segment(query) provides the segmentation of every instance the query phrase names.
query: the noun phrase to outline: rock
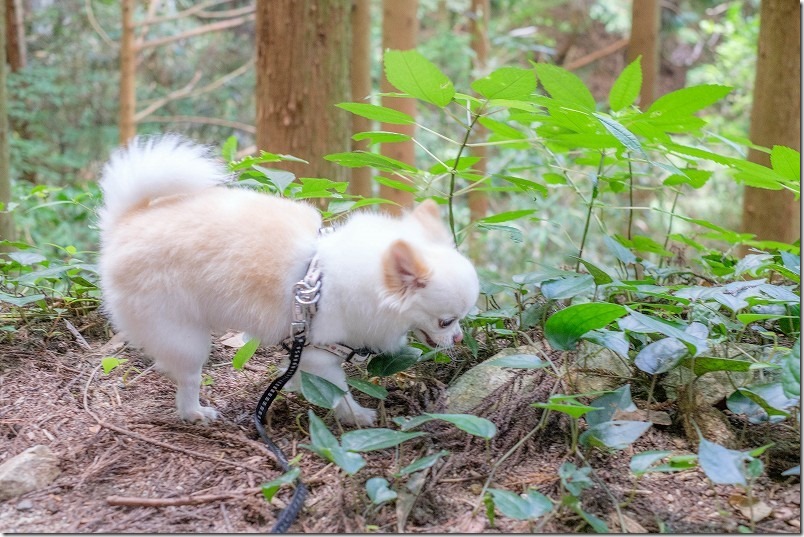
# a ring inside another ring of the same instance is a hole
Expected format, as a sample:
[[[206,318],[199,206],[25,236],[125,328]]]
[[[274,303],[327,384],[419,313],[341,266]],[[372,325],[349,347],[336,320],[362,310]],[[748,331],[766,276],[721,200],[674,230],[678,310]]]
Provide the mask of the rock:
[[[587,341],[582,341],[577,350],[577,355],[569,367],[568,372],[570,382],[578,393],[613,390],[619,387],[633,374],[629,365],[630,360],[621,356],[607,348]]]
[[[0,465],[0,501],[8,499],[31,491],[40,489],[50,484],[60,473],[58,457],[54,454],[50,448],[44,445],[36,445],[11,458]]]
[[[522,375],[524,370],[500,367],[488,364],[488,362],[498,357],[522,354],[532,354],[540,357],[538,348],[526,345],[516,348],[507,348],[502,350],[496,355],[466,371],[462,376],[446,390],[447,402],[443,412],[450,413],[467,413],[483,402],[483,400],[496,390],[507,383],[513,381],[518,375]],[[532,379],[521,388],[527,390],[536,379]]]
[[[29,510],[33,508],[33,502],[29,499],[26,498],[17,503],[16,508],[17,510],[22,511]]]

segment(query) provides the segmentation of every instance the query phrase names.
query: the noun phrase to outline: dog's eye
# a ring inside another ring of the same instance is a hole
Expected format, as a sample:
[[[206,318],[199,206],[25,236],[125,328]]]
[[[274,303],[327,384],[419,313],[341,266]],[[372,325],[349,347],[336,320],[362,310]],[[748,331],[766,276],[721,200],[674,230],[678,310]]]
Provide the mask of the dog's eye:
[[[443,319],[439,320],[439,327],[443,329],[448,327],[454,323],[456,319],[454,318],[450,318],[452,319]]]

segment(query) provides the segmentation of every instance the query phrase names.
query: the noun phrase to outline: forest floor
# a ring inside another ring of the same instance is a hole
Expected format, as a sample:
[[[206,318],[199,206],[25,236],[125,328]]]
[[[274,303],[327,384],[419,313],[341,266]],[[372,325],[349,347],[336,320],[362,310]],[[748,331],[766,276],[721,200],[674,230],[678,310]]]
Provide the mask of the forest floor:
[[[263,498],[259,486],[282,473],[258,438],[252,422],[253,409],[282,353],[260,350],[240,372],[230,367],[233,350],[215,340],[212,356],[205,369],[213,383],[204,387],[202,398],[220,410],[223,419],[209,426],[182,424],[175,412],[173,383],[153,370],[138,351],[124,348],[115,352],[129,361],[106,375],[100,367],[101,358],[115,351],[102,320],[95,314],[72,321],[84,339],[74,337],[61,322],[42,331],[21,327],[10,342],[0,343],[0,462],[40,443],[49,446],[60,459],[61,474],[47,487],[0,503],[0,531],[5,533],[268,532],[292,491],[285,486],[271,503]],[[495,422],[499,433],[488,443],[442,422],[429,422],[421,428],[429,434],[406,442],[400,448],[366,453],[367,465],[353,477],[299,445],[308,441],[306,412],[310,407],[299,394],[280,396],[269,412],[268,432],[290,457],[301,456],[299,464],[310,495],[291,531],[320,533],[403,532],[441,533],[590,531],[579,516],[565,509],[534,524],[498,516],[491,526],[479,495],[494,463],[534,428],[542,412],[528,404],[546,399],[556,381],[541,370],[523,370],[516,380],[498,389],[473,411]],[[624,525],[628,532],[738,532],[738,525],[751,526],[729,499],[740,491],[734,486],[712,485],[698,468],[671,474],[648,473],[636,482],[628,467],[632,454],[652,449],[666,449],[678,453],[694,453],[697,447],[686,439],[679,426],[653,427],[628,449],[614,453],[590,452],[586,455],[599,485],[581,494],[582,508],[604,520],[616,532]],[[495,470],[491,486],[520,493],[532,487],[558,501],[562,492],[556,470],[569,456],[569,423],[553,413],[547,427],[532,435]],[[457,360],[450,364],[423,363],[409,372],[382,380],[390,392],[380,411],[381,424],[395,429],[390,417],[417,415],[442,408],[447,381],[473,364]],[[766,461],[767,474],[757,481],[751,492],[773,511],[756,525],[756,531],[800,533],[800,483],[798,478],[782,478],[772,462]],[[429,471],[411,506],[399,501],[373,507],[365,491],[365,481],[372,476],[387,477],[417,457],[443,449],[452,452]],[[745,426],[736,415],[729,418],[749,448],[771,442],[781,433],[774,426]],[[335,432],[338,426],[322,409],[315,410]],[[521,390],[526,375],[536,375],[530,390]],[[131,505],[111,505],[110,498],[126,497]],[[376,402],[357,395],[363,404],[376,406]]]

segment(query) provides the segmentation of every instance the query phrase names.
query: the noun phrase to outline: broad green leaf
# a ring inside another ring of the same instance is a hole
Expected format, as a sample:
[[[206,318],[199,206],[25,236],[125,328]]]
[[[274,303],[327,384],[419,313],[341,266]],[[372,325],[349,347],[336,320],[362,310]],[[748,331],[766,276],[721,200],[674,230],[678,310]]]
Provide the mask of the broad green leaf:
[[[507,233],[509,238],[512,242],[519,243],[523,243],[523,236],[522,231],[512,226],[505,225],[499,224],[477,224],[478,229],[494,231],[501,231]]]
[[[495,507],[505,516],[519,520],[534,520],[554,510],[552,500],[535,490],[529,489],[527,494],[521,496],[509,491],[499,489],[489,488],[488,491],[492,496]]]
[[[639,141],[633,133],[617,121],[602,114],[594,113],[593,116],[597,118],[610,133],[629,151],[647,157]]]
[[[408,369],[418,362],[423,353],[420,349],[408,346],[395,353],[385,353],[372,357],[367,366],[368,373],[373,376],[389,376],[401,371]]]
[[[565,462],[558,468],[558,474],[562,484],[569,493],[576,497],[580,496],[581,492],[586,489],[594,486],[594,483],[589,476],[592,470],[589,466],[579,468],[574,464],[570,462]]]
[[[552,300],[560,300],[574,297],[591,291],[594,286],[594,277],[588,274],[578,274],[576,273],[569,277],[549,281],[545,282],[541,285],[540,289],[545,298]]]
[[[311,445],[300,444],[300,447],[311,450],[320,456],[336,464],[350,475],[354,474],[363,467],[366,463],[365,459],[357,453],[347,451],[340,446],[336,438],[328,429],[321,419],[316,416],[312,411],[308,411],[308,415],[310,426],[310,431]]]
[[[535,213],[536,209],[525,209],[523,210],[518,210],[505,212],[489,216],[478,220],[478,223],[489,224],[506,222],[528,216]]]
[[[799,402],[798,398],[786,396],[781,382],[774,382],[769,383],[738,388],[737,391],[757,404],[770,416],[781,416],[785,417],[789,414],[788,409],[794,406]]]
[[[546,322],[544,328],[545,336],[552,347],[558,350],[571,350],[577,342],[587,331],[603,328],[613,321],[627,314],[626,308],[620,305],[600,302],[574,305],[559,311],[552,315]]]
[[[568,396],[555,395],[550,397],[546,403],[542,402],[532,403],[531,406],[568,414],[571,418],[576,419],[592,411],[598,410],[598,407],[594,406],[584,405],[573,398]]]
[[[275,494],[283,485],[292,483],[297,479],[301,472],[301,468],[295,467],[275,479],[261,485],[262,492],[264,497],[267,501],[271,501]]]
[[[434,419],[434,418],[428,415],[421,415],[412,418],[398,417],[392,419],[393,422],[400,426],[401,431],[406,431],[412,429],[430,421]]]
[[[341,438],[342,447],[346,450],[356,452],[364,452],[384,449],[398,445],[405,441],[426,434],[422,432],[409,433],[383,428],[372,428],[351,431],[344,434]]]
[[[635,441],[651,427],[651,422],[617,420],[615,421],[609,421],[598,424],[588,429],[581,434],[579,439],[582,444],[619,450],[625,449]]]
[[[487,99],[518,99],[527,97],[535,91],[536,85],[536,77],[533,69],[524,69],[516,67],[501,67],[488,75],[471,83],[471,88]]]
[[[37,252],[25,251],[18,251],[14,252],[9,252],[4,255],[24,266],[28,266],[40,263],[48,260],[45,256]]]
[[[582,336],[582,339],[596,344],[611,350],[623,357],[628,357],[629,343],[624,332],[605,329],[596,329],[588,332]]]
[[[782,359],[782,370],[781,379],[784,395],[791,398],[796,397],[800,397],[801,385],[801,379],[800,372],[801,366],[800,347],[801,343],[800,338],[795,341],[789,353]]]
[[[534,369],[546,367],[550,365],[547,361],[543,360],[537,356],[529,354],[517,354],[513,355],[503,356],[485,361],[484,365],[500,367],[506,367],[520,369]]]
[[[725,358],[705,356],[694,357],[688,356],[681,360],[681,365],[690,368],[696,376],[700,376],[706,373],[717,371],[729,371],[742,372],[750,370],[755,362],[748,360],[742,360],[734,358]]]
[[[535,69],[540,82],[545,89],[554,99],[577,106],[581,109],[589,112],[594,111],[596,104],[594,97],[590,91],[579,77],[573,73],[561,67],[550,64],[531,62]]]
[[[252,168],[257,171],[265,177],[269,182],[275,186],[280,193],[284,192],[285,190],[296,178],[295,174],[292,173],[285,170],[266,168],[255,164]]]
[[[651,374],[658,374],[667,372],[677,366],[684,357],[690,354],[689,350],[686,345],[677,339],[672,337],[668,337],[653,342],[644,347],[635,358],[634,364],[641,370]]]
[[[445,74],[416,50],[387,50],[384,55],[384,67],[387,80],[397,89],[413,97],[433,104],[442,108],[451,102],[455,94],[453,84]]]
[[[409,115],[405,113],[391,108],[367,103],[357,103],[352,102],[348,103],[339,103],[336,106],[359,116],[384,123],[402,125],[406,125],[415,123],[414,119]]]
[[[358,151],[352,152],[330,154],[323,157],[326,160],[331,161],[343,166],[350,167],[372,167],[382,171],[394,172],[397,171],[416,172],[416,168],[395,159],[374,153]]]
[[[411,139],[411,136],[392,132],[382,131],[367,131],[352,135],[352,139],[356,141],[369,140],[369,145],[373,145],[383,143],[394,143],[407,141]]]
[[[616,112],[634,104],[640,93],[642,82],[641,56],[639,56],[624,69],[613,84],[609,94],[609,103],[612,111]]]
[[[495,424],[487,419],[468,414],[454,414],[432,413],[425,414],[432,418],[446,421],[467,433],[487,439],[493,438],[496,434],[497,430]]]
[[[747,485],[745,476],[746,464],[751,458],[747,453],[728,449],[705,439],[700,439],[698,454],[700,467],[711,481],[716,484],[739,485]]]
[[[45,298],[45,294],[37,294],[19,297],[0,291],[0,302],[5,302],[17,307],[21,307],[31,303],[36,302]]]
[[[801,156],[799,152],[794,149],[784,146],[774,145],[770,156],[772,167],[779,174],[787,179],[794,181],[800,181],[800,174]]]
[[[636,262],[636,256],[626,247],[614,237],[606,236],[604,238],[604,242],[611,253],[621,262],[627,265]]]
[[[632,457],[629,466],[631,472],[638,476],[642,475],[647,472],[649,468],[657,462],[671,454],[671,451],[664,450],[660,451],[654,450],[650,450],[636,454]]]
[[[223,159],[227,162],[231,162],[235,160],[236,156],[238,142],[237,137],[233,136],[229,136],[222,146],[221,151],[221,155]]]
[[[127,363],[128,359],[119,358],[111,356],[107,356],[101,359],[101,363],[104,373],[108,375],[110,372],[120,365]]]
[[[328,380],[305,371],[301,371],[301,391],[307,401],[315,405],[332,410],[346,393],[345,391]]]
[[[400,470],[395,476],[399,477],[413,473],[433,466],[440,458],[449,454],[449,450],[442,450],[438,452],[421,458],[414,461]]]
[[[326,449],[318,454],[334,463],[344,470],[348,475],[353,475],[367,464],[366,463],[365,459],[357,453],[344,450],[343,448],[338,447],[328,450]]]
[[[585,266],[591,275],[593,276],[595,285],[603,285],[614,282],[612,278],[607,272],[588,261],[587,261],[576,256],[569,256],[572,258],[576,259]]]
[[[632,401],[630,384],[627,384],[615,390],[605,394],[593,400],[591,403],[596,409],[587,413],[585,417],[586,423],[591,427],[611,420],[614,415],[618,410],[624,412],[631,412],[637,410],[637,408]]]
[[[384,387],[361,379],[353,378],[347,378],[347,384],[352,387],[377,399],[384,400],[387,398],[388,392]]]
[[[260,339],[252,338],[236,351],[232,360],[232,364],[235,369],[242,369],[247,361],[253,356],[260,344]]]
[[[652,332],[658,332],[670,337],[675,338],[685,343],[690,350],[696,356],[708,351],[709,347],[707,341],[690,334],[656,318],[631,310],[629,316]]]
[[[308,415],[310,431],[310,436],[313,448],[334,448],[339,447],[337,439],[329,430],[322,420],[318,416],[314,414],[312,410],[308,410]]]
[[[724,98],[734,88],[717,85],[700,85],[680,89],[664,95],[660,97],[650,105],[644,114],[655,124],[659,124],[676,121],[677,117],[690,115]]]
[[[397,498],[397,493],[389,488],[389,484],[387,480],[381,477],[373,477],[366,481],[366,490],[369,497],[374,505],[378,505]]]

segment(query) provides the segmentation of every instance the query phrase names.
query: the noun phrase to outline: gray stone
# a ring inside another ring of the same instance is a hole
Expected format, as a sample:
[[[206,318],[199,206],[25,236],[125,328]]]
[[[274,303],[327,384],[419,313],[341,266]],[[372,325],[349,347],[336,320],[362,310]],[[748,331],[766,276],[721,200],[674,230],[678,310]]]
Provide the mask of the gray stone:
[[[29,498],[28,500],[27,498],[22,500],[17,503],[16,508],[17,510],[22,511],[29,510],[33,508],[33,503]]]
[[[525,345],[517,348],[507,348],[502,350],[496,355],[470,369],[463,374],[446,391],[447,399],[445,413],[466,413],[473,409],[492,393],[499,388],[523,373],[521,369],[511,369],[486,364],[495,358],[520,354],[533,354],[540,357],[540,348]]]
[[[43,488],[56,479],[60,473],[58,458],[47,445],[36,445],[0,464],[0,501]]]

